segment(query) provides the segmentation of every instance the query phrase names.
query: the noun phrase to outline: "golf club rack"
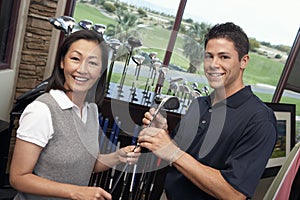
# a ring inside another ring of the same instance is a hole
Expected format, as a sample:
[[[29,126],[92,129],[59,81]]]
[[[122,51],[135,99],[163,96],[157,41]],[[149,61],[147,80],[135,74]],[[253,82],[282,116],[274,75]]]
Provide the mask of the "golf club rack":
[[[157,81],[158,75],[166,76],[169,70],[166,66],[162,66],[162,62],[158,58],[156,52],[144,53],[136,54],[137,50],[143,45],[139,39],[133,36],[129,36],[126,42],[122,43],[117,38],[107,38],[105,35],[106,26],[102,24],[94,24],[89,20],[82,20],[76,23],[75,19],[69,16],[62,16],[55,18],[50,18],[49,21],[55,28],[62,31],[66,37],[67,36],[80,29],[92,30],[102,35],[111,51],[110,64],[109,62],[105,92],[106,96],[103,103],[99,109],[99,123],[100,127],[99,140],[100,153],[108,153],[116,151],[119,148],[129,145],[137,145],[137,138],[140,131],[143,127],[141,123],[144,113],[148,111],[150,107],[154,107],[167,117],[169,130],[174,129],[181,117],[185,112],[193,99],[203,95],[208,95],[209,91],[208,86],[198,90],[198,83],[190,83],[180,76],[168,78],[169,86],[166,94],[156,94],[153,90]],[[163,183],[168,165],[165,161],[159,159],[152,153],[143,148],[141,156],[136,164],[130,165],[127,163],[100,173],[93,173],[90,179],[89,186],[98,186],[103,188],[111,193],[114,199],[137,200],[145,199],[146,200],[159,199],[163,191]],[[45,80],[31,90],[18,97],[10,114],[10,124],[9,131],[13,132],[15,119],[19,118],[26,106],[39,96],[44,93],[49,80]],[[116,73],[114,68],[118,68],[120,77],[117,81],[112,81],[113,77]],[[124,63],[120,68],[120,62],[116,65],[120,55],[125,59]],[[138,80],[145,77],[144,85],[140,86]],[[131,60],[134,67],[129,66]],[[129,74],[133,77],[128,80]],[[121,48],[123,53],[119,53]]]

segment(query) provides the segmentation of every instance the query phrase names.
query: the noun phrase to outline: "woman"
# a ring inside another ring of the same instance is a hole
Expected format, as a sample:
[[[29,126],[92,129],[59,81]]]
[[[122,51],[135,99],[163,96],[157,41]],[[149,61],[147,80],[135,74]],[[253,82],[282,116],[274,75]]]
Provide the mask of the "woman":
[[[108,57],[105,42],[99,34],[88,30],[80,30],[67,37],[58,51],[55,64],[54,70],[50,78],[46,92],[26,107],[20,119],[20,125],[17,131],[17,137],[10,172],[10,181],[12,186],[19,191],[15,198],[16,200],[25,199],[112,199],[111,195],[100,187],[87,187],[90,176],[93,171],[97,172],[106,170],[122,162],[136,163],[139,153],[139,149],[132,153],[134,146],[128,146],[110,154],[103,155],[99,154],[98,138],[99,130],[97,105],[93,101],[100,105],[104,97],[106,74],[105,75]]]

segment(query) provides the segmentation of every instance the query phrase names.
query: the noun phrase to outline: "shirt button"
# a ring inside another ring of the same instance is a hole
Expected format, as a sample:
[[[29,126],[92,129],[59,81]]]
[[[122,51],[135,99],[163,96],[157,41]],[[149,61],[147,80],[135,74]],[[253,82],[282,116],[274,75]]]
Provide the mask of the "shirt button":
[[[212,109],[210,109],[207,111],[211,113],[212,111]]]
[[[202,124],[206,124],[206,120],[202,120],[201,122]]]

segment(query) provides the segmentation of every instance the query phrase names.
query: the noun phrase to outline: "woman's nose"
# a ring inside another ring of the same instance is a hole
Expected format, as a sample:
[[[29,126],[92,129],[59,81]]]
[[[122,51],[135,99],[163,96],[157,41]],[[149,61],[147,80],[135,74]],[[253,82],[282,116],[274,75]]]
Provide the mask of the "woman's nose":
[[[83,73],[87,73],[87,67],[85,62],[83,62],[78,66],[77,71],[77,72],[83,74]]]

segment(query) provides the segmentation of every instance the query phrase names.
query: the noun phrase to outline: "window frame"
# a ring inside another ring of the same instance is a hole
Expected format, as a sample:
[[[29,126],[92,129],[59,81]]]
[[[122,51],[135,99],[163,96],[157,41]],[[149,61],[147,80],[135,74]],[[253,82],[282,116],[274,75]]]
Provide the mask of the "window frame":
[[[0,55],[0,70],[7,69],[11,68],[11,61],[13,49],[14,39],[16,31],[17,22],[19,14],[18,12],[19,10],[21,0],[12,0],[8,1],[4,0],[0,0],[0,9],[1,9],[4,4],[7,3],[9,4],[10,11],[6,12],[3,14],[0,10],[1,22],[5,24],[5,20],[8,19],[10,20],[6,21],[7,25],[8,28],[2,28],[3,33],[2,34],[2,38],[0,38],[0,43],[5,45],[1,47],[5,50],[1,53],[4,55]],[[3,37],[4,34],[4,39]]]

